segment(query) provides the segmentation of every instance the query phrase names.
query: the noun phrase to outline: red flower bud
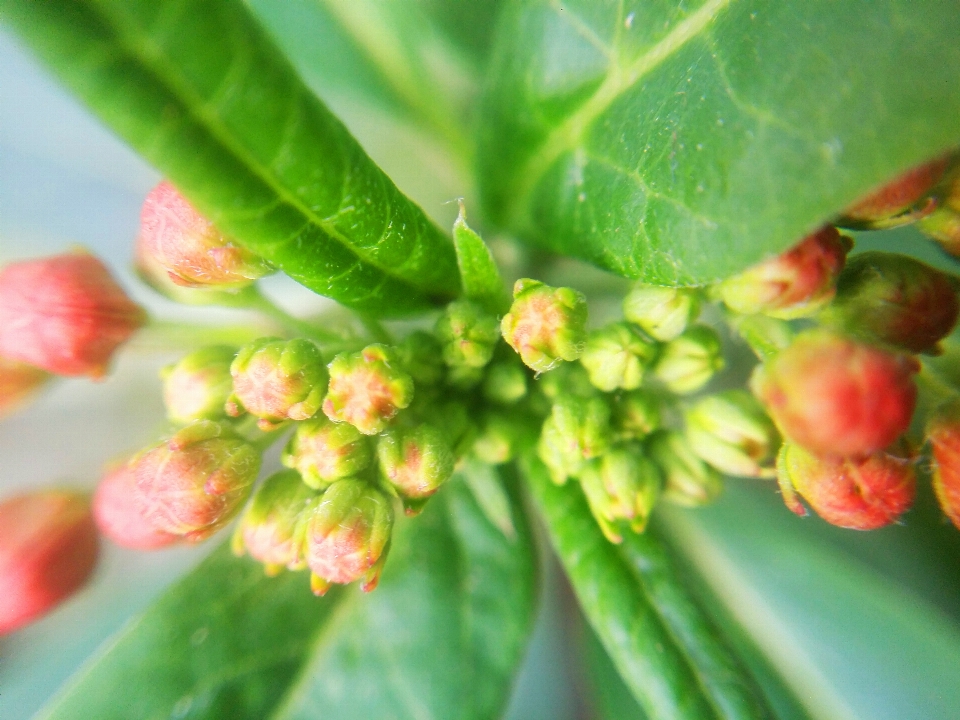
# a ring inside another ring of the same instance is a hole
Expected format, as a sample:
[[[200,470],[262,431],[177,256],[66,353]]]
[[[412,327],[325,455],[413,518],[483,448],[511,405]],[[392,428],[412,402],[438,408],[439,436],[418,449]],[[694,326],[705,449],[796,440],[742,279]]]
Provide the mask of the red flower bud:
[[[887,447],[907,429],[915,406],[916,389],[911,376],[920,369],[915,359],[909,356],[884,351],[823,330],[811,330],[799,335],[791,345],[756,370],[751,381],[752,391],[767,407],[772,417],[787,438],[817,454],[827,456],[865,456]]]
[[[179,541],[181,537],[154,528],[143,515],[136,500],[136,475],[130,464],[124,463],[106,474],[99,483],[93,501],[93,513],[100,532],[116,544],[128,548],[142,550],[150,550],[164,547]]]
[[[807,514],[794,493],[799,493],[822,518],[832,524],[850,529],[871,530],[891,524],[912,505],[915,494],[915,475],[911,461],[896,457],[886,452],[877,452],[862,458],[825,458],[816,456],[796,445],[784,443],[777,461],[778,479],[786,506],[800,516]]]
[[[942,157],[908,171],[860,200],[845,210],[840,221],[841,225],[858,228],[870,228],[879,223],[883,226],[887,226],[887,221],[910,210],[934,188],[943,176],[950,163],[950,157]],[[932,203],[917,210],[922,213],[927,209],[932,210],[936,203]]]
[[[12,497],[0,503],[0,635],[12,632],[45,614],[84,585],[96,564],[99,547],[97,533],[87,498],[79,494],[61,491],[44,491]]]
[[[960,530],[960,401],[955,400],[935,410],[928,423],[927,436],[931,444],[933,459],[933,486],[940,506],[956,527]]]
[[[0,270],[0,354],[61,375],[103,377],[114,351],[147,321],[145,312],[127,297],[100,260],[89,254],[80,252],[14,263]]]
[[[261,258],[223,236],[211,223],[201,216],[169,182],[163,181],[149,193],[142,208],[138,255],[150,258],[164,268],[172,281],[184,287],[224,286],[242,287],[272,272],[272,268]]]
[[[226,524],[239,510],[256,478],[260,464],[260,453],[251,445],[233,433],[227,426],[209,421],[199,421],[180,430],[168,440],[154,447],[132,461],[133,469],[136,475],[136,502],[147,523],[162,531],[183,536],[190,541],[199,541],[207,538]]]
[[[30,396],[50,379],[50,375],[45,371],[34,366],[0,356],[0,418],[13,411],[18,407]]]

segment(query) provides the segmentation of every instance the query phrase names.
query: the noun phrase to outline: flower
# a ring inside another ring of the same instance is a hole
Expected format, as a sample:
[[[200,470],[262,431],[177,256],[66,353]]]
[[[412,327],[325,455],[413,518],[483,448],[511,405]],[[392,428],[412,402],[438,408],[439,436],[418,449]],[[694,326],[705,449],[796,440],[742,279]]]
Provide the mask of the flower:
[[[570,288],[553,288],[535,280],[519,279],[514,286],[514,299],[509,312],[502,318],[501,329],[504,339],[518,353],[525,364],[536,372],[546,372],[558,366],[561,361],[574,361],[581,355],[586,337],[587,304],[584,295]]]
[[[356,474],[368,466],[373,456],[368,439],[349,423],[335,423],[323,416],[297,424],[295,431],[281,457],[283,464],[300,472],[304,483],[315,489],[323,489],[336,480]]]
[[[348,422],[364,434],[373,435],[381,433],[401,409],[408,407],[413,399],[414,391],[413,379],[401,366],[392,349],[380,344],[373,344],[356,353],[342,353],[336,356],[329,365],[330,377],[329,388],[322,405],[323,411],[327,417],[336,422]]]

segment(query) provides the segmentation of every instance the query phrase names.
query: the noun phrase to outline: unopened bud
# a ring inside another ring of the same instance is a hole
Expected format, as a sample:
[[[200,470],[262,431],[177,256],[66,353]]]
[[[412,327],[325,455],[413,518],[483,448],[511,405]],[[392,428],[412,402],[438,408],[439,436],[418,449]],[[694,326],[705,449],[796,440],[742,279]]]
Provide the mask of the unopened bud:
[[[287,420],[305,420],[313,417],[320,408],[327,386],[328,374],[320,352],[315,344],[305,339],[282,340],[268,337],[259,339],[241,348],[231,366],[233,381],[233,393],[226,406],[229,415],[238,416],[245,410],[260,419],[261,429],[268,430]]]
[[[716,331],[706,325],[694,325],[663,347],[654,368],[654,374],[671,392],[682,394],[693,393],[705,386],[725,365],[721,340]]]
[[[943,511],[956,527],[960,530],[960,401],[954,400],[939,408],[933,413],[927,424],[927,437],[931,445],[933,460],[933,485],[936,496]]]
[[[404,501],[417,501],[426,499],[435,493],[452,475],[454,467],[454,455],[444,432],[430,424],[421,424],[415,427],[390,429],[377,439],[377,455],[383,477]]]
[[[592,461],[584,467],[580,475],[581,485],[590,505],[591,510],[608,540],[618,544],[623,540],[616,525],[621,521],[628,522],[633,532],[640,533],[644,531],[651,512],[662,490],[663,477],[655,463],[643,455],[639,447],[626,446],[610,450],[600,459]]]
[[[584,367],[578,363],[565,363],[553,371],[542,376],[536,380],[536,385],[549,400],[553,401],[565,396],[573,396],[585,398],[593,397],[598,394],[597,389],[590,381],[589,375]]]
[[[912,505],[915,494],[915,474],[911,462],[884,452],[876,452],[861,458],[826,458],[817,456],[792,443],[784,443],[777,460],[777,475],[785,503],[790,510],[801,516],[807,514],[796,496],[797,492],[827,522],[845,528],[864,530],[874,529],[891,524]]]
[[[778,256],[760,263],[722,282],[717,288],[718,295],[731,310],[744,314],[760,313],[783,319],[791,319],[813,315],[833,298],[837,279],[844,266],[846,255],[850,247],[850,240],[843,237],[833,226],[826,226]]]
[[[484,379],[483,390],[484,397],[492,402],[503,405],[509,405],[517,402],[527,395],[527,373],[520,362],[513,360],[505,360],[503,361],[496,361],[490,366]]]
[[[520,356],[524,363],[536,372],[546,372],[556,367],[563,361],[574,361],[580,357],[586,337],[587,304],[585,297],[577,291],[566,287],[554,288],[532,279],[519,279],[514,286],[514,299],[509,313],[501,320],[501,328],[504,339]]]
[[[702,399],[686,412],[686,435],[691,447],[698,456],[718,470],[729,475],[751,477],[773,477],[773,464],[780,442],[778,433],[772,422],[755,398],[744,390],[728,390]]]
[[[485,416],[479,433],[473,443],[473,452],[476,457],[485,462],[494,465],[506,463],[513,459],[516,453],[518,443],[524,432],[521,426],[523,421],[505,412],[489,412]]]
[[[577,476],[586,460],[599,457],[608,449],[612,440],[612,431],[610,425],[610,406],[603,397],[581,398],[570,396],[562,396],[555,401],[550,416],[544,423],[538,446],[538,455],[548,467],[555,482],[562,484],[570,476]]]
[[[245,548],[249,555],[264,564],[267,575],[277,575],[283,568],[298,570],[305,567],[304,522],[312,501],[319,495],[305,485],[296,471],[289,470],[276,473],[265,480],[257,489],[239,521],[232,540],[234,554],[241,555]]]
[[[432,334],[422,331],[413,331],[395,348],[395,354],[400,365],[413,379],[417,383],[424,386],[432,386],[437,384],[442,380],[444,373],[444,365],[442,357],[442,347],[439,342]]]
[[[942,178],[950,162],[950,157],[943,157],[918,167],[913,168],[860,200],[845,210],[839,222],[843,226],[861,229],[888,227],[896,217],[904,214],[913,215],[913,211],[923,212],[927,204],[924,199]],[[923,203],[923,207],[916,207],[918,203]]]
[[[169,182],[163,181],[148,194],[142,209],[138,252],[152,259],[164,268],[173,282],[186,287],[216,286],[238,288],[248,285],[255,280],[271,273],[273,269],[263,259],[224,236],[208,221],[200,215]]]
[[[624,317],[629,321],[636,324],[654,339],[665,342],[676,338],[696,319],[700,311],[700,296],[698,291],[692,289],[665,287],[641,284],[634,287],[623,301]]]
[[[611,392],[617,389],[631,390],[640,386],[646,369],[652,364],[657,354],[657,346],[646,340],[627,323],[615,323],[589,333],[580,362],[587,370],[592,384],[602,391]]]
[[[696,454],[683,434],[675,431],[660,431],[653,435],[647,445],[649,454],[664,475],[665,483],[663,495],[664,499],[678,505],[690,507],[701,506],[713,501],[722,492],[722,480],[718,472],[704,461]]]
[[[227,346],[217,345],[202,348],[187,355],[178,362],[163,369],[161,373],[164,383],[163,394],[168,417],[172,422],[184,424],[201,419],[217,420],[226,416],[225,405],[233,390],[233,381],[230,369],[237,350]]]
[[[362,589],[367,593],[376,587],[385,560],[394,522],[394,514],[390,497],[367,482],[349,478],[336,481],[314,504],[305,521],[306,561],[313,574],[312,586],[315,593],[323,595],[332,583],[345,584],[363,579]]]
[[[136,474],[133,467],[128,463],[124,463],[105,474],[98,486],[93,499],[93,510],[97,526],[102,534],[121,547],[140,550],[152,550],[168,546],[181,540],[180,536],[154,528],[142,513],[136,495]]]
[[[468,300],[459,300],[449,304],[437,322],[435,330],[437,336],[442,344],[443,359],[447,365],[480,368],[488,364],[492,357],[496,344],[500,338],[499,324],[496,317],[485,310],[478,304]]]
[[[960,257],[960,211],[950,207],[941,207],[918,222],[917,227],[925,234],[937,242],[944,251],[954,257]]]
[[[373,344],[358,353],[337,355],[329,365],[330,375],[329,388],[322,407],[327,417],[336,422],[348,422],[366,435],[375,435],[383,431],[400,410],[409,406],[414,396],[414,383],[410,375],[402,369],[393,351],[384,345]]]
[[[882,252],[865,252],[851,258],[839,281],[836,298],[820,317],[820,321],[860,340],[891,346],[912,352],[929,352],[935,350],[938,342],[952,331],[960,311],[956,280],[945,273],[907,256]]]
[[[0,635],[10,633],[41,617],[82,587],[92,573],[98,557],[98,538],[88,499],[76,493],[55,491],[43,491],[11,497],[0,503]]]
[[[335,423],[323,416],[298,424],[280,459],[283,464],[300,472],[304,483],[315,489],[323,489],[336,480],[356,474],[370,465],[373,455],[368,438],[348,423]]]
[[[756,369],[750,382],[751,388],[786,437],[816,454],[827,456],[865,456],[885,448],[895,441],[909,426],[916,400],[916,389],[912,378],[919,368],[916,360],[908,356],[885,351],[824,330],[811,330],[800,334],[790,346]]]
[[[657,396],[647,390],[636,390],[622,395],[615,400],[613,408],[613,424],[616,433],[624,439],[643,439],[660,427],[662,421],[661,414],[661,401]]]
[[[41,368],[55,374],[72,376],[85,375],[95,378],[104,377],[114,352],[148,319],[144,310],[130,299],[112,277],[102,262],[91,254],[78,252],[9,264],[0,271],[0,355]]]
[[[15,410],[51,379],[51,375],[43,370],[28,364],[0,356],[0,419]]]
[[[190,542],[205,540],[230,521],[246,499],[259,471],[261,456],[251,444],[236,435],[225,425],[208,421],[199,421],[180,430],[169,439],[150,449],[132,461],[136,479],[136,501],[145,520],[156,529],[185,537]]]

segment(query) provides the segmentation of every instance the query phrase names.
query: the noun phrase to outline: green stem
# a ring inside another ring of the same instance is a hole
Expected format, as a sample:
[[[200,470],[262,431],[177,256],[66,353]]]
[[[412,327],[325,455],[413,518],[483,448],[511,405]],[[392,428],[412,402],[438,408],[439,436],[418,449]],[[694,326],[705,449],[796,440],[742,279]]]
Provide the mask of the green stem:
[[[242,325],[228,325],[224,326],[156,320],[151,319],[147,325],[136,335],[131,344],[132,349],[161,350],[175,350],[192,349],[203,345],[222,344],[234,346],[243,345],[267,333],[268,329],[261,326]]]
[[[375,341],[381,343],[389,345],[394,344],[394,339],[388,330],[375,318],[369,314],[358,313],[358,316],[364,328]]]
[[[327,343],[343,343],[346,339],[338,333],[329,331],[310,322],[302,320],[292,315],[274,303],[259,291],[255,290],[247,295],[245,307],[258,311],[273,320],[286,331],[294,335],[301,335],[317,341],[322,344]]]

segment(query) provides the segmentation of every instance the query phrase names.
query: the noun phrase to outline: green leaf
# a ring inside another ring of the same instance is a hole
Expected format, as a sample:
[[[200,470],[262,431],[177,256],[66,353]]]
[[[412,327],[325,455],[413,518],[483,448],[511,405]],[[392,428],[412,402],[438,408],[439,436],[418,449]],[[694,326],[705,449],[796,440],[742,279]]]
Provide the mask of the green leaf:
[[[720,718],[727,719],[770,718],[771,714],[756,687],[713,626],[686,593],[658,542],[647,535],[623,549],[610,543],[603,536],[578,488],[554,486],[544,465],[532,455],[524,459],[524,472],[545,520],[551,540],[567,572],[583,610],[633,694],[648,715],[659,720]]]
[[[481,182],[486,206],[495,220],[539,245],[580,257],[625,276],[663,284],[699,284],[716,281],[794,243],[874,187],[960,143],[960,42],[960,15],[953,0],[702,0],[690,4],[666,1],[518,0],[501,17],[480,135]]]
[[[488,720],[504,708],[531,624],[535,575],[529,532],[519,516],[512,518],[518,535],[510,541],[487,521],[462,483],[450,483],[416,519],[401,521],[379,588],[366,596],[354,586],[335,590],[320,600],[311,595],[305,573],[288,573],[272,580],[264,577],[261,565],[220,550],[128,627],[80,672],[42,716],[51,720],[106,720],[168,718],[251,720],[309,718],[425,720]]]
[[[225,0],[53,0],[41,4],[24,0],[0,0],[0,11],[28,43],[99,116],[163,172],[224,232],[262,255],[305,286],[359,310],[394,315],[410,313],[456,295],[459,287],[454,251],[439,229],[380,171],[342,125],[305,86],[242,3]]]
[[[501,315],[506,313],[510,305],[510,299],[495,261],[489,249],[478,234],[467,225],[464,207],[461,200],[459,214],[453,228],[453,235],[464,296],[479,303],[492,313]]]
[[[509,539],[514,539],[517,531],[513,524],[512,511],[509,498],[495,469],[490,464],[468,457],[461,461],[457,471],[471,492],[487,519]]]
[[[584,651],[583,659],[587,677],[598,716],[602,720],[645,720],[646,716],[618,673],[616,668],[596,634],[588,626],[583,631],[585,636],[583,641]]]

